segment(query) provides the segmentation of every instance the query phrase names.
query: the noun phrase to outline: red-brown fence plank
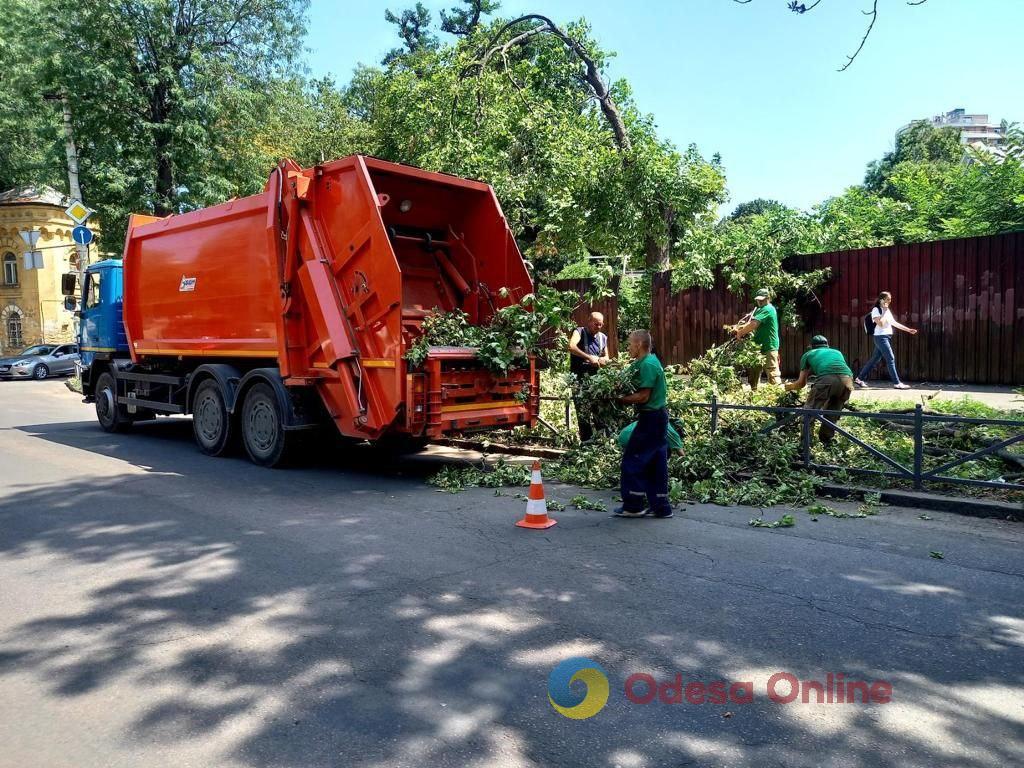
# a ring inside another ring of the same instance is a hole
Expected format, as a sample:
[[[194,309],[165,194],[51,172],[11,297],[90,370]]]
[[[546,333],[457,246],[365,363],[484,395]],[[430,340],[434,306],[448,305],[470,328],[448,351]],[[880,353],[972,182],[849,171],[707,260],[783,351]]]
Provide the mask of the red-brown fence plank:
[[[799,357],[813,333],[823,333],[846,354],[852,366],[859,368],[873,351],[873,341],[863,332],[861,321],[882,289],[893,293],[894,314],[901,323],[920,329],[915,338],[898,332],[894,342],[901,377],[911,381],[1024,384],[1024,232],[1001,235],[798,256],[795,266],[806,270],[829,267],[832,274],[815,300],[804,301],[797,309],[804,324],[799,328],[782,327],[782,362],[785,375],[795,376]],[[751,309],[748,301],[730,294],[720,277],[711,289],[696,288],[672,293],[669,273],[655,277],[652,323],[667,363],[685,362],[727,338],[721,328]],[[872,376],[886,380],[885,366],[879,366]]]
[[[1024,255],[1024,232],[1017,232],[1010,242],[1013,253],[1014,275],[1014,290],[1013,299],[1010,303],[1010,311],[1013,318],[1013,333],[1010,340],[1010,345],[1014,352],[1014,367],[1011,382],[1017,385],[1024,381]]]

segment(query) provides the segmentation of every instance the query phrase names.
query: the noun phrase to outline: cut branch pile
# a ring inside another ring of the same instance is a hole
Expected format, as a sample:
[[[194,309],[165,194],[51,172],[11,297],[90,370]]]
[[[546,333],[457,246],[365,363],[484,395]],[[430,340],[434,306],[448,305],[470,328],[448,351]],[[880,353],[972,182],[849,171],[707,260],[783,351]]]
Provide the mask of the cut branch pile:
[[[744,370],[760,356],[750,342],[732,342],[713,348],[686,366],[667,369],[668,404],[673,425],[683,438],[684,452],[670,456],[670,492],[675,502],[685,499],[729,505],[744,504],[766,507],[777,504],[805,505],[813,501],[820,477],[799,469],[802,447],[800,421],[763,432],[779,420],[775,415],[751,411],[720,410],[717,431],[711,435],[708,409],[692,407],[696,403],[707,403],[713,394],[722,403],[768,406],[799,406],[799,395],[774,386],[763,386],[753,393],[741,385]],[[631,390],[624,358],[581,381],[570,381],[599,434],[587,445],[574,445],[556,465],[546,464],[546,473],[564,482],[588,488],[611,489],[619,486],[621,450],[616,439],[620,430],[636,417],[631,407],[621,405],[616,397]],[[924,471],[999,442],[1016,433],[1011,428],[959,423],[951,425],[925,425]],[[840,422],[843,429],[907,467],[914,466],[913,428],[905,420],[906,409],[895,407],[892,421],[847,417]],[[968,479],[1018,481],[1024,461],[1019,444],[951,468],[947,474]],[[817,463],[860,469],[889,470],[893,469],[840,434],[830,446],[821,445],[815,434],[811,453]],[[968,400],[946,401],[930,401],[928,412],[992,418],[1021,418],[1020,412],[999,412]],[[841,470],[833,475],[833,479],[870,486],[874,479]],[[955,493],[985,493],[1013,500],[1024,495],[958,486]],[[864,409],[881,413],[880,404],[858,403]],[[489,437],[499,443],[504,437],[498,432]],[[886,487],[898,484],[896,480],[882,480]]]

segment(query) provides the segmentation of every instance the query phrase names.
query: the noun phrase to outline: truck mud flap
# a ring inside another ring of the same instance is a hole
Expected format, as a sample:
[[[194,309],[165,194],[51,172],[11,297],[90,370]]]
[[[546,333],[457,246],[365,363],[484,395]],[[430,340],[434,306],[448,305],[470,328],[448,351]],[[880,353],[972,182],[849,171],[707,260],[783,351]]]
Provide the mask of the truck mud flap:
[[[290,431],[315,429],[331,421],[326,415],[318,393],[311,387],[286,387],[277,368],[259,368],[250,371],[244,375],[238,384],[237,393],[243,393],[255,382],[266,382],[274,389],[284,420],[283,429]],[[231,409],[233,413],[238,411],[245,397],[236,397]]]

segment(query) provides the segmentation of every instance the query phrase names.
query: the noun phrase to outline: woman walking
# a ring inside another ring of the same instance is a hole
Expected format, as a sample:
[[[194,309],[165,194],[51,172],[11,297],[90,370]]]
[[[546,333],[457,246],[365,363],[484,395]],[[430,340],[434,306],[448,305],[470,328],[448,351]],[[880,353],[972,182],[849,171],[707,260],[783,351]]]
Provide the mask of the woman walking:
[[[894,328],[915,335],[917,330],[903,325],[896,321],[891,312],[890,305],[892,298],[891,293],[883,291],[879,295],[871,314],[871,320],[874,324],[873,338],[875,349],[871,357],[861,370],[854,383],[859,387],[864,388],[868,386],[864,380],[878,362],[884,359],[890,378],[894,383],[894,388],[902,390],[911,388],[901,381],[897,370],[891,342]]]

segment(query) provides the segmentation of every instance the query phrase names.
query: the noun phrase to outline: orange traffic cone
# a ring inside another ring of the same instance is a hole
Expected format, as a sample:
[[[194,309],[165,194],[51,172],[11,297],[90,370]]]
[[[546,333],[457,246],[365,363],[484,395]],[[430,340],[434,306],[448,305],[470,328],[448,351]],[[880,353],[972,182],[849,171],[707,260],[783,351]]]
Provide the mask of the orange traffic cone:
[[[545,529],[554,526],[557,521],[548,517],[541,475],[541,466],[539,460],[535,460],[532,469],[531,485],[529,490],[526,513],[523,519],[514,524],[519,527],[535,529]]]

